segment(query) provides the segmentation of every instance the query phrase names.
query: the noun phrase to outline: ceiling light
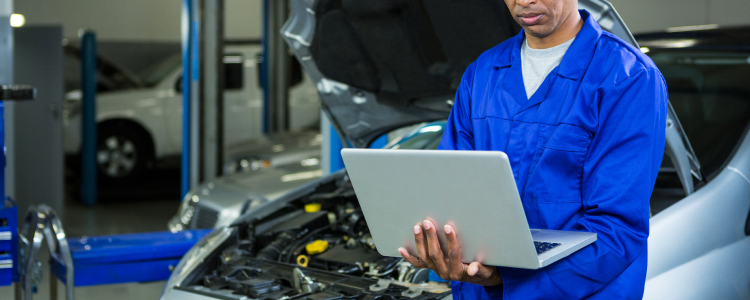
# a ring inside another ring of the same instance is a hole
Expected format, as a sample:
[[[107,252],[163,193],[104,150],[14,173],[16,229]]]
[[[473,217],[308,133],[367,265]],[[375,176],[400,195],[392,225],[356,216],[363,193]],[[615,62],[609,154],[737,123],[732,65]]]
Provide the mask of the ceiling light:
[[[645,54],[650,52],[650,49],[647,47],[642,47],[641,46],[640,51]]]
[[[22,27],[25,23],[25,17],[21,14],[12,14],[10,17],[10,25],[13,27]]]
[[[707,30],[718,29],[720,25],[714,24],[709,24],[705,25],[699,25],[687,26],[673,27],[667,28],[666,32],[683,32],[688,31]]]

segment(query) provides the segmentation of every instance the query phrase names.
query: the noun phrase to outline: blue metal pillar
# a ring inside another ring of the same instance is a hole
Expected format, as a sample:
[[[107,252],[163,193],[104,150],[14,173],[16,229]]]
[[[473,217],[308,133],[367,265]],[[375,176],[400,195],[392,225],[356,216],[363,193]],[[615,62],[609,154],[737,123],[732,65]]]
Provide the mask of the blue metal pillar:
[[[323,139],[321,146],[321,168],[324,174],[331,174],[344,168],[344,163],[340,153],[343,148],[343,144],[329,118],[326,113],[321,112],[321,122],[320,126]]]
[[[192,13],[193,5],[192,0],[183,0],[182,13],[182,30],[181,34],[182,46],[182,63],[183,67],[182,80],[183,111],[182,128],[182,144],[181,167],[181,196],[184,197],[189,192],[191,184],[190,180],[191,171],[190,167],[191,143],[191,101],[192,61],[192,53],[195,31],[197,25]]]
[[[267,134],[271,132],[270,115],[271,99],[270,95],[268,75],[269,40],[268,34],[269,30],[271,13],[270,11],[271,7],[268,3],[275,0],[263,0],[262,9],[262,28],[263,32],[261,41],[262,47],[262,52],[259,58],[261,61],[259,65],[261,69],[260,74],[260,80],[262,91],[262,130],[263,134]]]
[[[81,48],[82,76],[81,80],[82,100],[82,143],[81,148],[82,170],[82,183],[81,190],[82,202],[87,205],[95,205],[97,201],[97,160],[96,162],[97,142],[96,103],[97,82],[96,75],[96,36],[94,32],[87,31],[82,35]]]
[[[0,169],[0,201],[4,201],[6,198],[5,181],[6,159],[6,155],[2,155],[0,158],[0,166],[2,166],[2,169]],[[5,149],[5,133],[4,118],[4,102],[0,102],[0,149]]]

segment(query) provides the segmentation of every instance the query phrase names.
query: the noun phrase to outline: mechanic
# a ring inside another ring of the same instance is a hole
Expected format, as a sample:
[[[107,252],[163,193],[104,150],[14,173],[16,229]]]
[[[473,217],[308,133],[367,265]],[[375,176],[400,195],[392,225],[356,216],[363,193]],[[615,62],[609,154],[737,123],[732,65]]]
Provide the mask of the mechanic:
[[[414,227],[418,256],[412,256],[404,248],[398,249],[404,258],[417,267],[431,269],[443,278],[452,280],[454,299],[642,299],[647,267],[647,240],[649,232],[649,201],[664,154],[668,94],[665,81],[654,63],[637,49],[602,29],[588,11],[577,9],[577,0],[505,0],[513,18],[524,28],[519,34],[481,55],[465,72],[439,148],[445,150],[467,150],[502,151],[508,154],[528,221],[531,228],[597,232],[598,241],[543,269],[531,270],[486,266],[476,262],[465,264],[460,260],[459,235],[451,226],[444,226],[449,254],[440,250],[434,224],[427,221]],[[486,234],[492,234],[493,228],[487,228]]]

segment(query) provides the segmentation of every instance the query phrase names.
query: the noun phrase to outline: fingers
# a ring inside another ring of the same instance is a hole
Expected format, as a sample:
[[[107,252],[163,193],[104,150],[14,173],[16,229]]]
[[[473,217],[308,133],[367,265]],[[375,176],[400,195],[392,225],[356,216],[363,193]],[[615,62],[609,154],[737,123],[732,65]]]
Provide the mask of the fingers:
[[[424,221],[424,226],[427,244],[428,255],[436,268],[434,271],[441,277],[445,279],[450,278],[449,268],[448,267],[442,251],[435,226],[431,221]]]
[[[424,236],[422,232],[422,228],[420,225],[416,225],[414,228],[416,248],[418,257],[428,268],[434,270],[436,269],[434,264],[430,258],[428,253],[427,246]]]
[[[487,279],[493,276],[496,271],[496,267],[486,266],[483,265],[478,262],[472,262],[467,269],[467,275],[481,279]]]
[[[476,262],[472,262],[474,263],[469,264],[466,270],[467,275],[472,277],[476,276],[479,271],[480,264]]]
[[[404,248],[399,248],[398,251],[407,262],[411,263],[414,267],[419,268],[427,268],[428,266],[421,261],[418,257],[415,257],[409,254],[407,250]]]
[[[449,276],[451,280],[462,280],[467,272],[467,266],[462,261],[462,257],[457,235],[454,228],[449,225],[445,225],[444,230],[446,237],[447,246],[448,252],[448,260],[450,272]]]

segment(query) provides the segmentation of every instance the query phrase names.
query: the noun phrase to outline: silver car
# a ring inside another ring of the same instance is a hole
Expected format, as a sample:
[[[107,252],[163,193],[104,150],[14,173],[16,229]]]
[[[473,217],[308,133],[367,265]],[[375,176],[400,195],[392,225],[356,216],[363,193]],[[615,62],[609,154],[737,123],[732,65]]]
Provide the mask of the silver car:
[[[664,72],[672,98],[668,120],[665,163],[660,171],[651,203],[652,214],[647,281],[644,299],[750,299],[750,226],[747,221],[750,210],[750,142],[746,132],[750,121],[750,52],[747,47],[709,52],[699,39],[677,35],[649,41],[643,48]],[[356,147],[365,147],[380,135],[393,128],[447,117],[460,74],[480,53],[518,32],[502,1],[464,1],[430,0],[399,7],[400,1],[384,1],[382,5],[367,5],[368,1],[292,0],[292,14],[282,33],[320,91],[324,106],[345,137]],[[440,299],[451,298],[449,286],[430,278],[428,270],[414,268],[397,258],[378,255],[345,170],[307,184],[244,214],[229,226],[218,229],[187,252],[166,285],[162,299],[242,299],[249,298],[288,299],[293,298],[338,299],[342,297]],[[602,0],[579,0],[579,7],[587,9],[603,28],[638,46],[610,4]]]
[[[169,231],[176,232],[189,229],[220,228],[229,225],[242,214],[263,204],[277,199],[296,187],[318,179],[323,175],[320,165],[320,149],[321,136],[314,129],[286,134],[278,134],[238,145],[229,149],[235,154],[231,155],[225,166],[225,173],[229,174],[202,184],[188,193],[175,216],[168,223]],[[385,146],[392,149],[436,149],[445,126],[445,121],[425,123],[389,132],[391,143]]]

